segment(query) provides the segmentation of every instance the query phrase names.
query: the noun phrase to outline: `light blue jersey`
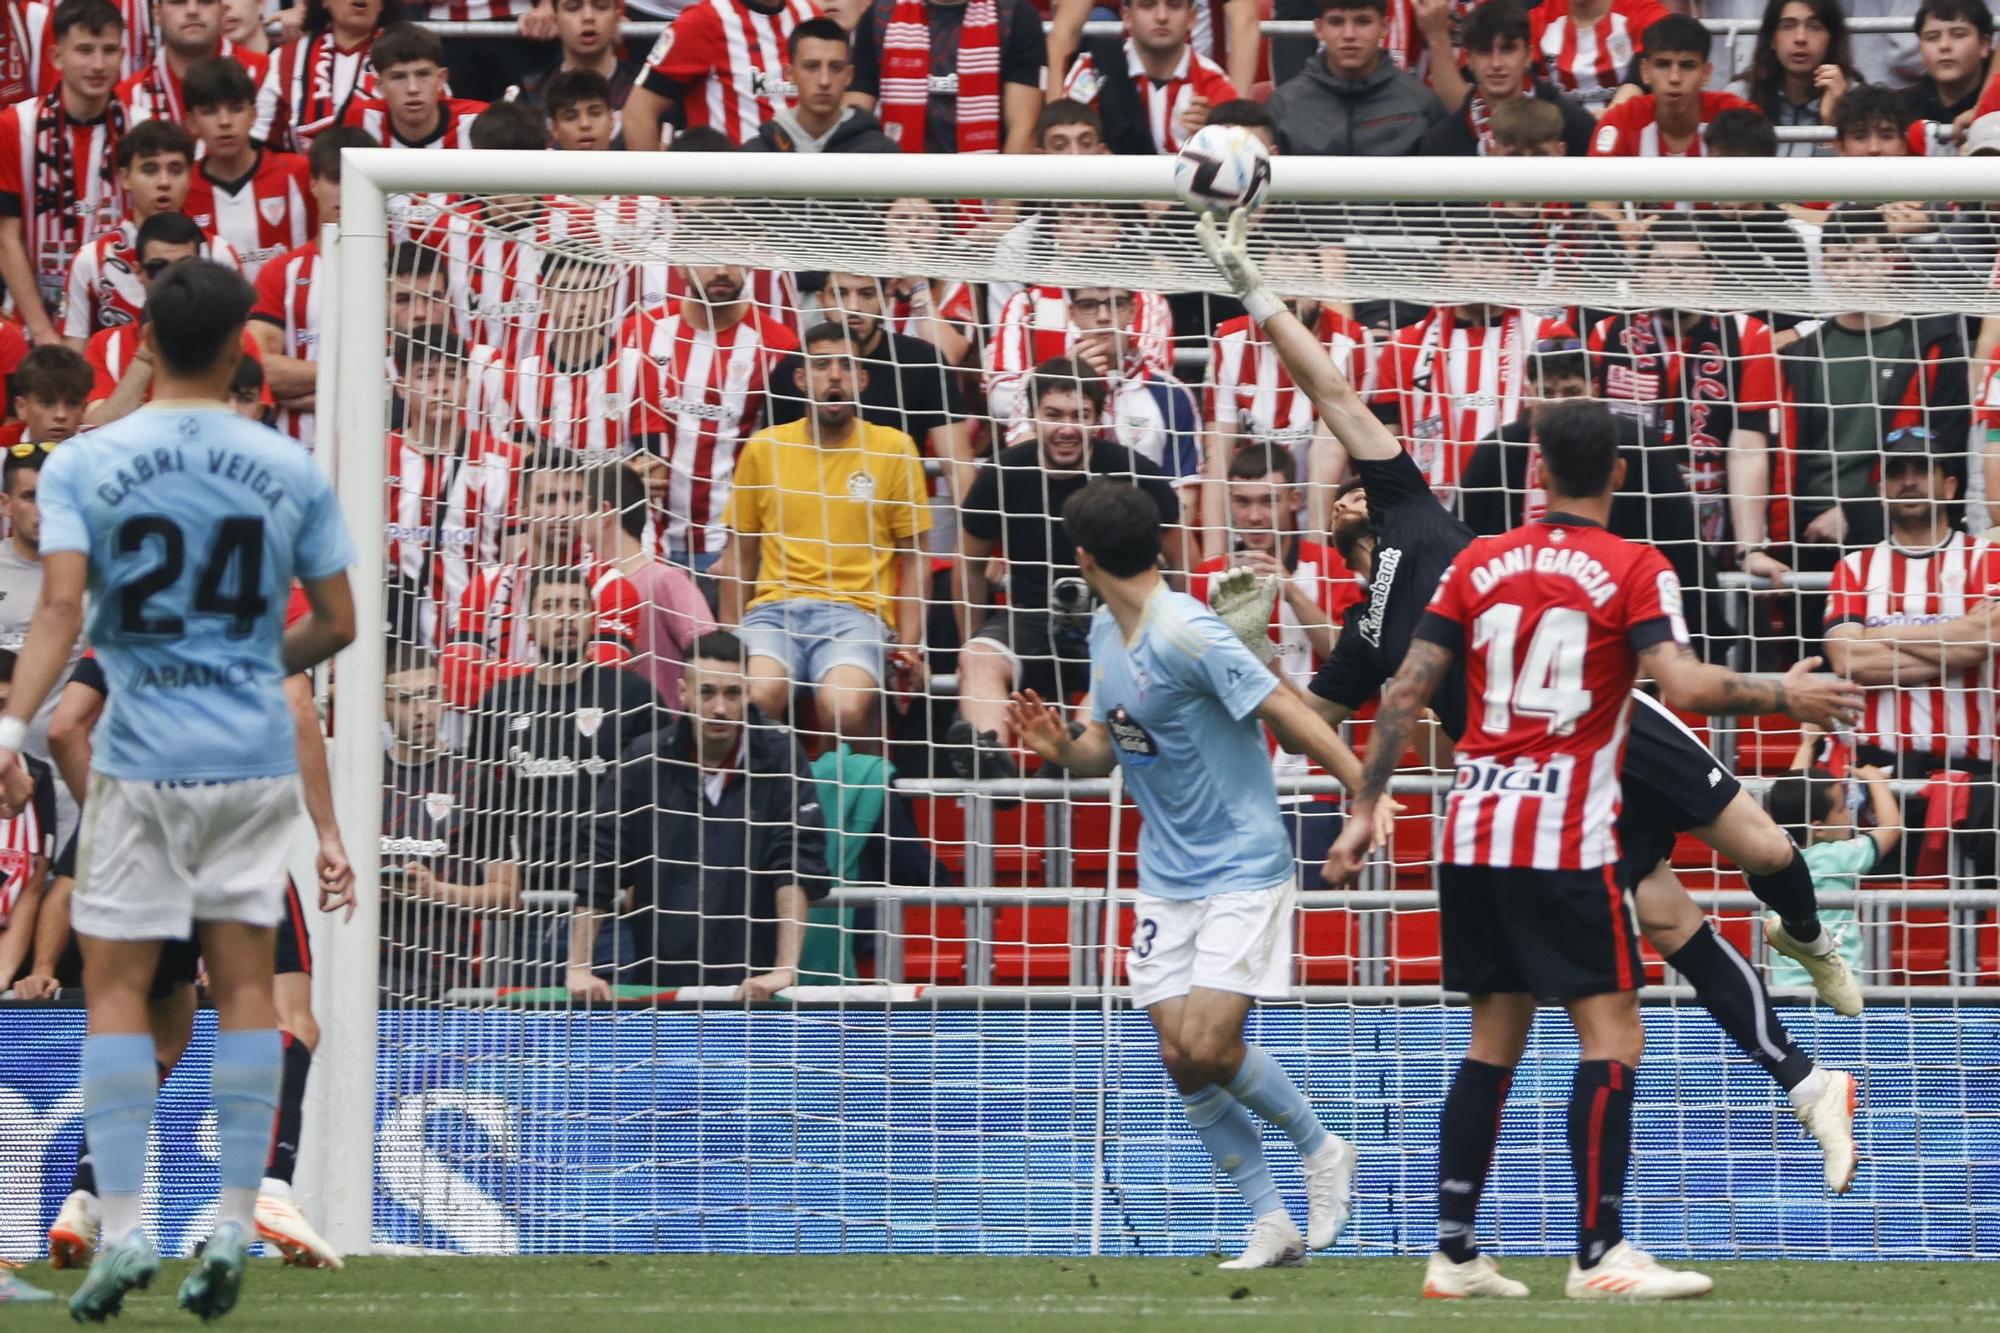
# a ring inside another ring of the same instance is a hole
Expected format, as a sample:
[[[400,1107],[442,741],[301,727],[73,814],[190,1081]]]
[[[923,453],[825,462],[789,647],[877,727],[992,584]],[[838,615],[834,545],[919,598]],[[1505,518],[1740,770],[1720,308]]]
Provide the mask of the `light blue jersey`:
[[[292,718],[283,692],[280,642],[292,580],[325,578],[350,566],[355,555],[328,481],[298,443],[219,406],[172,405],[142,409],[107,427],[73,438],[51,453],[40,475],[41,551],[85,553],[88,558],[89,638],[111,684],[107,712],[94,735],[93,769],[109,776],[150,781],[232,780],[289,775],[297,771]]]
[[[1144,817],[1139,850],[1139,889],[1160,898],[1191,899],[1229,891],[1267,889],[1287,881],[1294,872],[1292,852],[1279,812],[1269,750],[1261,724],[1251,715],[1277,686],[1276,678],[1250,654],[1208,606],[1163,586],[1149,599],[1135,641],[1128,647],[1109,609],[1098,609],[1091,625],[1092,716],[1107,727],[1128,787]]]

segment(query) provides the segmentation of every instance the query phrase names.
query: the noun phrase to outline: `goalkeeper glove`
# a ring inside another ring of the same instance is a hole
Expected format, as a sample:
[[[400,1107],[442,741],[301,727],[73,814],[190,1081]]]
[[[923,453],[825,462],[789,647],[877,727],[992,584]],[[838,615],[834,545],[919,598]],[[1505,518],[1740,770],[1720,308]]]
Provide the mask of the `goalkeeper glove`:
[[[1276,655],[1277,649],[1268,632],[1279,589],[1279,576],[1261,577],[1250,568],[1236,568],[1223,573],[1216,582],[1211,594],[1211,608],[1260,663],[1268,664]]]
[[[1203,249],[1252,318],[1261,326],[1286,307],[1265,284],[1262,274],[1248,252],[1246,240],[1250,211],[1239,207],[1230,214],[1226,231],[1218,225],[1213,214],[1205,213],[1197,220],[1197,234]]]

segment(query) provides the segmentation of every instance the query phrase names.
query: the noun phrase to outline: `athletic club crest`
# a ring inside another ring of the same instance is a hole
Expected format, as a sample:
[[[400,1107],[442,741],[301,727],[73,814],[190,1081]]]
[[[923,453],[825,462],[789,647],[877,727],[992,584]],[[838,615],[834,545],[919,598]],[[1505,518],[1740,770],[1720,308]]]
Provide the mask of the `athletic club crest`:
[[[586,738],[593,738],[600,728],[605,716],[605,710],[598,708],[579,708],[575,715],[577,730]]]
[[[425,795],[423,805],[426,813],[433,822],[441,822],[449,817],[456,807],[457,803],[455,796],[447,792],[433,792]]]
[[[282,197],[265,198],[258,201],[258,211],[267,225],[276,226],[284,219],[287,209],[287,200]]]

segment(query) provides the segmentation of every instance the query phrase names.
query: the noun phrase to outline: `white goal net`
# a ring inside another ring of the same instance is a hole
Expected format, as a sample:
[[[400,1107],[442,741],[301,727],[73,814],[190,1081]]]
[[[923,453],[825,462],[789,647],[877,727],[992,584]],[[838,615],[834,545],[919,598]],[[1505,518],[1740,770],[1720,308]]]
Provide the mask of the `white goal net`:
[[[1068,705],[1087,687],[1077,624],[1090,607],[1054,515],[1087,472],[1138,476],[1168,514],[1170,580],[1201,597],[1216,572],[1245,563],[1286,575],[1272,631],[1291,679],[1307,688],[1367,589],[1327,525],[1347,460],[1204,259],[1164,159],[854,159],[349,152],[321,394],[372,622],[386,626],[336,667],[336,783],[368,904],[325,948],[327,1212],[335,1242],[509,1253],[647,1250],[1198,1254],[1229,1245],[1249,1218],[1190,1130],[1124,985],[1139,818],[1115,785],[1043,770],[1005,734],[1004,690],[1025,685]],[[1831,844],[1894,813],[1909,829],[1878,865],[1828,860],[1820,891],[1870,1001],[1862,1019],[1835,1018],[1763,943],[1760,907],[1734,864],[1689,834],[1667,856],[1686,888],[1765,977],[1800,1048],[1862,1081],[1860,1183],[1835,1200],[1779,1086],[1735,1047],[1650,947],[1630,1228],[1662,1257],[1995,1257],[1991,1164],[2000,1153],[2000,995],[1995,923],[1992,641],[1961,631],[2000,582],[1984,327],[1999,310],[2000,178],[1983,160],[1902,163],[1453,161],[1448,182],[1425,161],[1281,161],[1251,242],[1268,276],[1415,456],[1439,500],[1481,533],[1536,517],[1533,416],[1544,400],[1591,393],[1629,423],[1628,482],[1612,526],[1665,551],[1688,585],[1698,647],[1709,659],[1763,672],[1822,654],[1870,685],[1870,711],[1852,734],[1805,738],[1792,723],[1687,720],[1752,792],[1812,816],[1797,836]],[[1315,876],[1342,811],[1338,783],[1273,749],[1307,887],[1293,930],[1293,995],[1253,1010],[1252,1031],[1361,1155],[1351,1254],[1432,1248],[1437,1118],[1467,1022],[1440,982],[1433,851],[1449,755],[1409,756],[1396,837],[1357,887],[1328,889]],[[1539,1027],[1508,1104],[1489,1194],[1493,1239],[1507,1252],[1566,1252],[1574,1194],[1559,1135],[1574,1041],[1553,1015]],[[1302,1186],[1289,1153],[1272,1160],[1295,1206]]]

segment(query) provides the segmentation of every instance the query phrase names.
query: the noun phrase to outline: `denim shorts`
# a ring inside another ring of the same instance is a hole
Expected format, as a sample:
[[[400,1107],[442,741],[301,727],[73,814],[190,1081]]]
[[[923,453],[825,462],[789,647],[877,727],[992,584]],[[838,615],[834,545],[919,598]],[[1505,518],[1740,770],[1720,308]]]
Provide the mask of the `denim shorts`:
[[[823,599],[796,599],[763,604],[744,615],[736,631],[752,657],[765,657],[779,662],[794,683],[819,683],[835,666],[850,665],[866,670],[879,685],[884,680],[888,632],[883,620],[850,604]]]

